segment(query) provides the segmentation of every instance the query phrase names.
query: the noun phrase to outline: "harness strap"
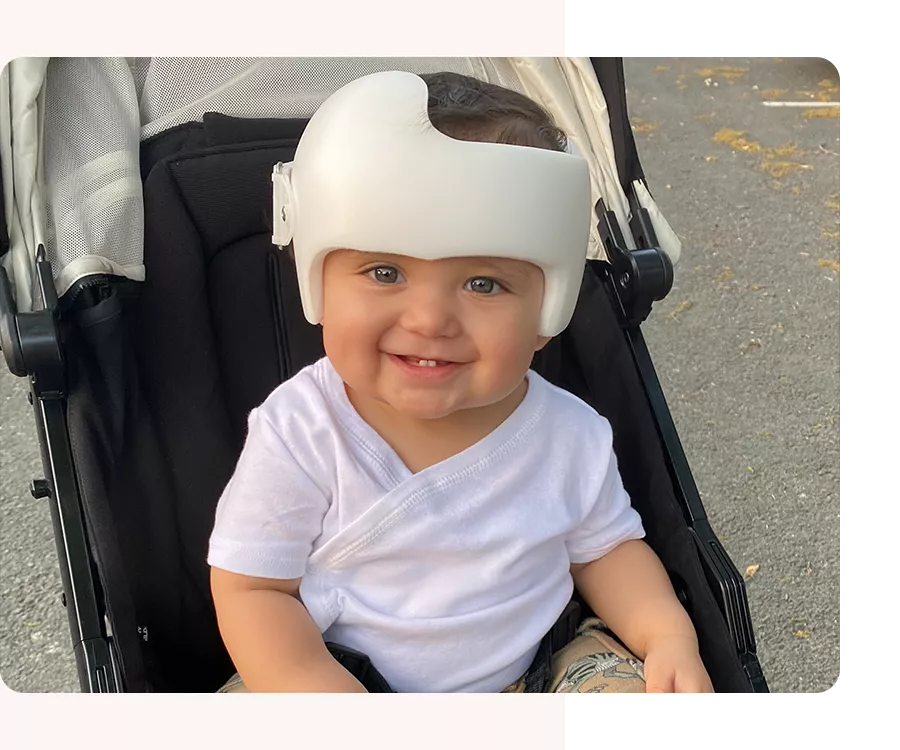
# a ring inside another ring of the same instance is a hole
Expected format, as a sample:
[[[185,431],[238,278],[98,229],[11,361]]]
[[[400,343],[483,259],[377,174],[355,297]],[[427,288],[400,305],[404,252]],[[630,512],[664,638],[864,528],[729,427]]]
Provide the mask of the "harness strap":
[[[552,660],[553,654],[565,646],[575,637],[581,618],[581,606],[575,601],[570,601],[550,631],[545,635],[540,644],[536,655],[524,678],[525,685],[524,692],[547,692],[551,679]]]
[[[368,656],[362,653],[335,643],[326,643],[327,648],[335,660],[360,682],[369,693],[390,693],[394,692],[384,678],[372,663]]]

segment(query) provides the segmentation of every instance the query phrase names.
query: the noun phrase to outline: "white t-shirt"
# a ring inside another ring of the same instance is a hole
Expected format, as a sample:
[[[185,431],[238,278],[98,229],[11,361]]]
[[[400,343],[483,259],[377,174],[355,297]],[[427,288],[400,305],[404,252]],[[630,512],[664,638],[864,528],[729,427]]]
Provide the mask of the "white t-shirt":
[[[619,477],[609,422],[581,400],[529,371],[527,396],[505,422],[472,447],[413,475],[394,451],[355,411],[331,362],[326,357],[279,386],[249,418],[249,434],[237,467],[219,502],[208,554],[209,565],[244,575],[283,579],[301,577],[300,597],[326,639],[366,653],[394,690],[401,692],[499,692],[526,672],[540,643],[568,602],[574,589],[568,566],[600,557],[624,541],[644,537],[644,530]]]

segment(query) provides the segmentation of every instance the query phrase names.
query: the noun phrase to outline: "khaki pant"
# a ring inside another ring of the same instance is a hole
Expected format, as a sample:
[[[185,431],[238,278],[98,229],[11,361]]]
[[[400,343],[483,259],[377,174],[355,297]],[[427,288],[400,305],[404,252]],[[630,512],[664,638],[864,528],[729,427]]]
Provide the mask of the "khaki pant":
[[[645,693],[642,663],[614,639],[597,618],[589,618],[582,622],[574,639],[552,656],[551,680],[547,692],[558,693]],[[234,675],[218,692],[233,693],[249,692],[238,675]],[[525,692],[525,681],[524,676],[501,692],[507,693]]]

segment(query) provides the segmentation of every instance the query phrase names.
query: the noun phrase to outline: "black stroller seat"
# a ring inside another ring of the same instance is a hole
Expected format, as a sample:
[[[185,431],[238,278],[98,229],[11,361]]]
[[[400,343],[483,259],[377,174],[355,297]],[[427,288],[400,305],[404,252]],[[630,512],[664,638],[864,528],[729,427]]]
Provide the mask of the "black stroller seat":
[[[95,519],[94,542],[103,546],[99,576],[106,584],[108,615],[117,634],[125,684],[129,690],[214,691],[234,672],[219,637],[209,589],[205,555],[216,503],[239,455],[248,412],[282,381],[324,354],[320,333],[303,318],[293,261],[271,244],[270,173],[274,162],[290,161],[304,123],[279,121],[276,137],[292,127],[294,139],[270,138],[271,123],[208,115],[203,126],[161,135],[145,149],[145,244],[146,279],[138,296],[126,285],[105,288],[106,300],[85,309],[73,334],[85,355],[74,360],[73,429],[83,422],[98,458],[95,475],[84,478],[93,518],[106,518],[116,537],[108,539]],[[644,520],[649,542],[666,565],[698,629],[703,656],[717,690],[747,690],[749,686],[726,623],[705,579],[695,544],[673,492],[648,405],[611,303],[593,260],[587,265],[578,307],[569,328],[535,357],[534,367],[544,376],[587,401],[611,421],[624,482]],[[119,357],[109,358],[110,337],[117,339]]]

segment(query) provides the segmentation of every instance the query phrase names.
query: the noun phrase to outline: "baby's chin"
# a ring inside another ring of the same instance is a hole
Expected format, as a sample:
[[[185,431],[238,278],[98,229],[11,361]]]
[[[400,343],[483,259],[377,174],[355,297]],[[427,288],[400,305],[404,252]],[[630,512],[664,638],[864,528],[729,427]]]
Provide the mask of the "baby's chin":
[[[479,411],[485,409],[489,412],[500,405],[502,398],[459,398],[447,401],[425,398],[398,399],[394,398],[384,402],[397,413],[409,418],[427,422],[434,422],[445,420],[461,419],[468,421],[477,416]],[[490,413],[485,413],[485,418],[492,419]]]
[[[447,418],[461,411],[461,407],[438,403],[418,402],[399,402],[392,400],[386,403],[392,409],[399,414],[409,418],[424,421],[435,421]]]

